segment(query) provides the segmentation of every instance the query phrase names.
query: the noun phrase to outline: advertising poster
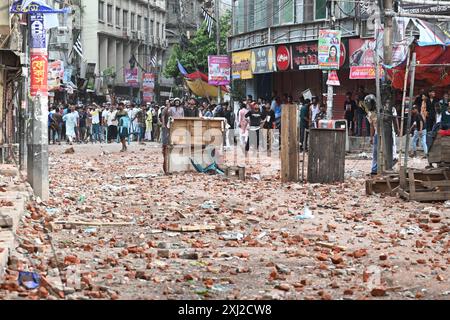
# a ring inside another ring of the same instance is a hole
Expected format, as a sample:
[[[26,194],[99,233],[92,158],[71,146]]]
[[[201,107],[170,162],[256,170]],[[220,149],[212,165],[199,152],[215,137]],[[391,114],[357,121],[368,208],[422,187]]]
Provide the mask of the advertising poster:
[[[375,51],[376,43],[374,39],[349,39],[349,53],[350,75],[350,79],[375,79],[375,63],[376,65]],[[382,54],[381,50],[378,52],[381,63],[383,61]],[[384,70],[380,67],[381,73]]]
[[[245,51],[237,52],[233,52],[232,55],[232,78],[235,79],[242,79],[240,80],[252,79],[253,75],[251,69],[251,53],[250,49]]]
[[[289,69],[290,69],[291,63],[291,52],[290,47],[284,46],[286,45],[282,45],[277,47],[276,57],[277,69],[280,71],[285,71]]]
[[[153,102],[154,98],[155,79],[155,75],[152,73],[144,73],[143,76],[143,101],[147,103],[148,102]]]
[[[38,94],[44,96],[48,96],[48,59],[46,54],[38,53],[32,53],[30,61],[30,75],[31,73],[30,95],[33,97],[37,96]]]
[[[222,56],[208,56],[208,83],[211,85],[221,86],[230,84],[231,70],[230,60],[228,56]]]
[[[319,65],[320,69],[334,70],[339,69],[340,61],[341,37],[341,31],[337,30],[319,30],[318,55]]]
[[[30,32],[30,48],[33,49],[46,49],[46,32],[44,26],[44,15],[41,13],[34,13],[30,14],[30,27],[31,25]]]
[[[64,69],[64,65],[63,61],[59,60],[55,60],[57,61],[50,62],[48,66],[48,82],[49,88],[51,88],[56,87],[60,85],[60,80],[59,83],[58,84],[57,77],[61,80],[64,79],[64,74],[65,70]]]
[[[319,68],[318,63],[318,46],[317,42],[308,42],[306,43],[301,43],[295,44],[291,46],[292,50],[292,66],[294,70],[306,70],[317,69]]]
[[[252,50],[251,59],[251,68],[253,74],[258,74],[276,72],[276,60],[275,47],[269,46],[270,47],[265,47],[254,49]]]
[[[125,81],[128,85],[133,86],[138,86],[138,69],[136,68],[132,69],[125,69]]]

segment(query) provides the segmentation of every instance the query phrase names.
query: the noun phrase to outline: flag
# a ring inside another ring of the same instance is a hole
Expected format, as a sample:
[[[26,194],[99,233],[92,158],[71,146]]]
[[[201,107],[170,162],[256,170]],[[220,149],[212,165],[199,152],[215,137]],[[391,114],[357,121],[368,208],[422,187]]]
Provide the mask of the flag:
[[[151,61],[150,61],[153,67],[156,67],[157,63],[157,54],[155,54],[151,59]]]
[[[210,38],[212,35],[213,24],[215,20],[209,13],[208,13],[206,9],[202,7],[202,14],[203,14],[205,19],[203,20],[205,21],[207,25],[207,30]]]
[[[183,75],[187,75],[188,73],[184,67],[183,67],[179,61],[178,59],[177,62],[178,68],[181,74],[182,73]]]
[[[75,43],[74,42],[73,50],[74,50],[78,53],[81,58],[83,58],[83,50],[81,40],[81,34],[79,34],[79,35]]]

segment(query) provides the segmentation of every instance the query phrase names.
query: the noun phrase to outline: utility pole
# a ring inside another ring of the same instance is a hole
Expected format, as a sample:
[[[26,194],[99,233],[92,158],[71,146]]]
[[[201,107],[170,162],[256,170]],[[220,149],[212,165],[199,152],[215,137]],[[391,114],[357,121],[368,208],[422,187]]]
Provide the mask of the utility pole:
[[[377,134],[377,173],[380,174],[384,171],[384,159],[383,152],[386,148],[383,148],[384,144],[384,132],[382,132],[383,124],[383,120],[384,114],[381,101],[380,74],[380,61],[378,52],[379,50],[379,38],[380,20],[376,18],[375,23],[375,64],[376,86],[376,102],[377,122],[377,126],[376,130]]]
[[[22,104],[20,108],[20,121],[19,130],[20,134],[19,157],[20,170],[26,170],[27,166],[27,122],[26,120],[28,116],[28,93],[29,81],[28,83],[29,75],[29,61],[28,38],[28,15],[24,17],[26,17],[27,21],[27,25],[22,27],[23,33],[23,49],[24,59],[22,67],[23,67],[23,71],[27,70],[21,75],[23,76],[22,83]]]
[[[220,2],[219,0],[215,0],[214,3],[215,7],[216,25],[216,41],[217,51],[217,55],[220,55],[220,15],[219,17],[220,11]],[[218,89],[218,103],[221,103],[221,87],[219,84]]]
[[[331,120],[332,119],[333,111],[333,103],[334,89],[332,85],[328,85],[327,88],[327,120]],[[330,25],[332,30],[334,30],[335,26],[335,20],[334,13],[335,5],[334,0],[330,1]],[[331,70],[329,70],[327,76],[328,74],[328,77],[331,72]]]
[[[384,113],[383,120],[383,136],[385,148],[383,154],[384,156],[383,163],[385,170],[391,170],[393,166],[393,139],[395,139],[395,135],[393,135],[392,128],[393,123],[392,114],[392,106],[391,91],[385,76],[383,83],[383,109]],[[393,12],[393,0],[384,0],[384,12],[382,13],[384,16],[384,32],[383,41],[384,63],[386,65],[392,65],[393,33],[393,17],[385,14]]]
[[[49,199],[48,159],[48,85],[47,81],[48,65],[48,53],[46,37],[47,32],[44,26],[44,14],[40,13],[30,13],[28,23],[30,38],[30,50],[31,92],[32,100],[30,105],[31,113],[30,133],[27,146],[27,175],[28,181],[33,188],[35,195],[40,197],[44,201]]]

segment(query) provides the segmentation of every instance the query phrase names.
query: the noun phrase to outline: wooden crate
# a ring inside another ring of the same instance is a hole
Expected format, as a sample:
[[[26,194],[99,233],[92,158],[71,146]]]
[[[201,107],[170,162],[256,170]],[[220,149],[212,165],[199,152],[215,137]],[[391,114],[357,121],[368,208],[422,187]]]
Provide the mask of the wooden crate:
[[[384,176],[366,180],[366,195],[381,194],[385,194],[394,195],[398,188],[400,184],[400,178],[398,174],[394,175]]]
[[[438,135],[434,141],[432,146],[429,151],[428,160],[431,163],[445,163],[449,165],[450,167],[450,136],[442,136]]]
[[[400,174],[400,184],[399,193],[404,199],[422,202],[441,201],[450,200],[450,168],[438,168],[421,170],[415,169],[408,169],[406,176],[401,167]]]
[[[223,145],[223,137],[224,127],[223,120],[213,119],[191,118],[180,118],[175,120],[171,123],[169,145],[189,145],[204,146],[208,145],[221,146]]]
[[[191,160],[205,168],[215,162],[219,165],[223,163],[223,156],[222,152],[224,127],[223,120],[215,119],[189,118],[180,118],[175,120],[171,123],[170,130],[168,153],[168,171],[171,173],[177,172],[194,171]]]
[[[326,183],[343,182],[344,180],[345,168],[345,146],[346,131],[342,129],[310,129],[310,142],[308,158],[308,183]]]

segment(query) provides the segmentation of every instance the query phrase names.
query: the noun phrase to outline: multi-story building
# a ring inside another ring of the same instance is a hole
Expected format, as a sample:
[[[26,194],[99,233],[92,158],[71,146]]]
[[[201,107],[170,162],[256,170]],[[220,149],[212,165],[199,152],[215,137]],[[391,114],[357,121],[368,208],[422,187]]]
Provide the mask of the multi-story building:
[[[133,98],[138,98],[140,89],[139,85],[131,89],[130,85],[125,80],[125,70],[130,67],[130,62],[135,65],[138,70],[138,79],[142,79],[142,74],[145,70],[159,74],[161,70],[162,58],[167,47],[166,32],[166,6],[164,0],[81,0],[81,8],[82,12],[80,24],[84,58],[88,65],[95,66],[96,84],[95,89],[98,93],[109,94],[113,92],[117,95],[127,96],[132,92]],[[150,62],[156,57],[156,67]]]
[[[6,1],[6,3],[2,2],[0,6],[0,125],[0,159],[7,159],[11,155],[9,145],[19,142],[19,129],[18,131],[20,109],[23,89],[23,83],[21,80],[21,56],[23,59],[23,44],[22,27],[20,23],[20,15],[9,15],[9,8],[13,1]]]
[[[168,44],[168,49],[165,53],[164,58],[164,64],[168,61],[172,52],[174,45],[182,43],[183,41],[187,41],[194,36],[204,19],[202,15],[202,7],[210,4],[204,0],[167,0],[167,18],[166,29]],[[162,94],[168,96],[176,91],[176,86],[174,79],[162,77],[160,84],[164,86],[165,90],[162,91]],[[182,86],[181,85],[177,88],[181,90]]]

